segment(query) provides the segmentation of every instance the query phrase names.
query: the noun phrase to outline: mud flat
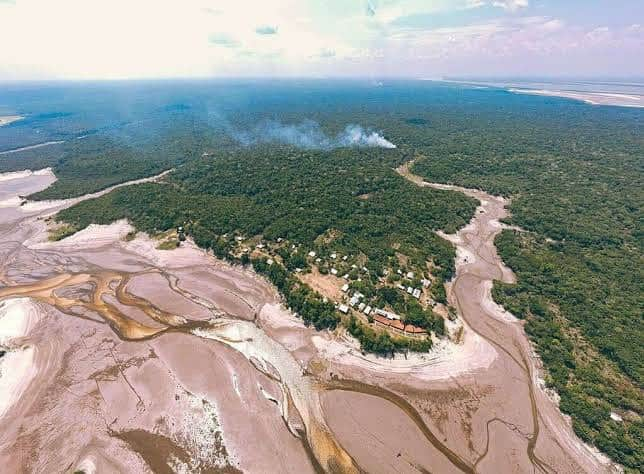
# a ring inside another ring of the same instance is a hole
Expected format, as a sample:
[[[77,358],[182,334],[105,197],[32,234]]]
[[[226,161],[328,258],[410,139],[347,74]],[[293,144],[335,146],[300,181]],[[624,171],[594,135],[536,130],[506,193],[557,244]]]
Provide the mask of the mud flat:
[[[458,246],[457,274],[448,291],[462,318],[463,338],[460,344],[442,342],[432,354],[384,359],[362,354],[354,341],[342,332],[315,332],[283,308],[273,287],[251,271],[223,263],[189,242],[172,251],[157,250],[154,240],[141,233],[131,242],[122,238],[133,229],[124,220],[107,226],[92,226],[59,242],[48,242],[44,217],[77,202],[109,191],[71,200],[27,203],[17,197],[47,187],[55,178],[49,173],[26,173],[0,182],[0,196],[5,196],[6,206],[0,208],[0,330],[3,346],[21,355],[18,363],[8,359],[22,379],[0,375],[3,430],[0,434],[0,459],[7,472],[63,472],[83,469],[89,472],[450,472],[600,472],[609,470],[575,437],[554,403],[537,386],[538,367],[520,323],[489,302],[492,279],[511,280],[512,274],[500,261],[492,244],[507,202],[477,191],[464,190],[483,202],[472,223],[453,236],[445,235]]]
[[[452,242],[457,248],[456,276],[448,286],[448,299],[471,330],[494,346],[500,356],[489,369],[481,372],[469,383],[465,380],[456,382],[451,386],[455,397],[466,396],[469,400],[452,404],[467,407],[462,420],[470,427],[462,433],[467,435],[464,446],[470,446],[472,466],[483,472],[504,466],[508,470],[552,472],[609,472],[618,469],[575,436],[570,425],[539,381],[541,365],[523,329],[523,323],[495,303],[491,297],[492,281],[497,280],[509,283],[514,282],[514,276],[501,260],[494,245],[494,239],[504,226],[499,222],[508,215],[506,199],[475,190],[448,185],[429,183],[410,173],[411,162],[396,171],[418,185],[461,192],[478,200],[480,205],[470,223],[454,235],[440,234]],[[436,414],[443,413],[447,420],[453,417],[450,408],[445,407],[438,410],[432,409]]]

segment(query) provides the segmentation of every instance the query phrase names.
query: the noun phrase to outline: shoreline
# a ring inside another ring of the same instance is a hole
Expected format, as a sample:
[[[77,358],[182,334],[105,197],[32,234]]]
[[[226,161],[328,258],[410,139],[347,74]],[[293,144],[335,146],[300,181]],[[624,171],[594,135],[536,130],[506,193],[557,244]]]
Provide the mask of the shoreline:
[[[529,388],[528,392],[532,413],[532,424],[533,438],[527,447],[527,455],[535,467],[544,464],[534,452],[539,440],[540,425],[544,424],[550,435],[560,439],[569,449],[569,454],[575,453],[580,466],[591,472],[617,470],[616,465],[594,447],[586,444],[573,432],[571,418],[561,412],[556,398],[540,383],[544,367],[523,327],[523,322],[495,302],[490,293],[495,279],[507,283],[515,283],[516,279],[511,269],[507,267],[498,254],[494,242],[496,236],[506,227],[500,222],[510,213],[507,209],[510,200],[499,196],[494,196],[480,190],[465,188],[459,186],[428,182],[411,172],[412,160],[398,168],[397,172],[417,185],[437,189],[458,191],[478,200],[480,204],[470,222],[454,235],[440,234],[457,247],[456,276],[449,284],[448,301],[457,308],[460,316],[471,325],[474,332],[494,345],[522,375]],[[485,459],[479,457],[477,464]]]
[[[16,122],[25,118],[24,116],[16,115],[10,115],[6,116],[0,116],[0,127],[3,126],[8,125],[11,123]]]
[[[644,108],[644,97],[636,95],[604,92],[588,92],[560,90],[530,89],[518,88],[506,88],[507,91],[517,94],[532,95],[550,97],[559,97],[583,102],[590,105],[601,106],[611,106],[631,108]]]
[[[61,433],[80,423],[100,444],[88,444],[82,436],[67,437],[63,453],[40,446],[40,458],[31,470],[59,471],[59,466],[94,458],[99,472],[138,452],[150,466],[171,462],[157,448],[161,442],[191,470],[201,462],[191,438],[185,438],[172,424],[157,426],[160,415],[172,421],[188,410],[198,419],[216,420],[215,432],[223,453],[219,462],[250,472],[267,472],[278,468],[273,453],[280,448],[284,454],[279,466],[282,472],[311,472],[316,465],[341,466],[348,472],[370,465],[376,447],[366,447],[359,437],[378,433],[391,451],[386,457],[393,471],[408,472],[410,466],[442,466],[444,472],[491,463],[485,470],[512,465],[527,469],[541,464],[544,456],[562,472],[579,471],[598,472],[569,437],[569,427],[555,423],[562,432],[543,436],[531,427],[536,415],[528,400],[542,407],[543,401],[524,385],[538,373],[525,368],[533,362],[521,345],[507,346],[522,334],[520,324],[485,316],[491,308],[478,304],[489,297],[489,278],[513,279],[511,271],[499,264],[492,238],[503,228],[497,223],[508,201],[468,189],[481,203],[469,224],[447,238],[457,245],[456,276],[448,286],[448,297],[458,307],[465,333],[463,345],[438,348],[424,360],[413,354],[409,360],[362,357],[353,340],[328,331],[313,331],[278,303],[277,290],[252,271],[221,262],[189,241],[175,250],[158,250],[154,241],[142,233],[129,242],[121,238],[131,229],[125,221],[90,227],[57,242],[46,242],[45,216],[96,194],[68,200],[41,203],[25,213],[10,208],[0,209],[0,213],[17,213],[17,220],[0,223],[9,262],[0,271],[7,284],[0,291],[7,298],[20,294],[37,300],[44,317],[32,344],[44,365],[30,385],[36,390],[18,407],[40,422],[26,426],[21,413],[9,411],[3,418],[9,429],[0,442],[0,460],[8,458],[20,442],[13,434],[25,429],[31,437],[56,437],[47,426],[61,426]],[[371,402],[375,410],[386,410],[390,428],[382,433],[377,425],[365,433],[346,431],[348,400],[365,400],[360,393],[374,396]],[[420,431],[417,452],[396,456],[406,446],[400,442],[412,422]],[[16,193],[35,182],[47,187],[41,176],[27,173],[4,186]],[[463,392],[473,405],[462,411],[459,396]],[[518,427],[497,438],[496,433],[509,425]],[[44,393],[54,394],[44,408],[42,399]],[[329,393],[339,403],[323,404]],[[454,420],[445,432],[442,419]],[[212,427],[191,422],[198,430]],[[486,324],[496,324],[490,337]],[[260,421],[253,414],[259,410],[264,414]],[[102,419],[114,420],[106,428]],[[555,416],[539,411],[537,416]]]

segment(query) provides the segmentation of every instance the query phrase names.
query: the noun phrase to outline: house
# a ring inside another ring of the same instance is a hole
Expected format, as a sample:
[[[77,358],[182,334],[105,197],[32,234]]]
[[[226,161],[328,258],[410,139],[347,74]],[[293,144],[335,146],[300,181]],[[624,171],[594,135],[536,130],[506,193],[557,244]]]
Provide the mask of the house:
[[[318,258],[315,259],[316,264],[317,263],[319,263],[323,260],[322,259],[318,257]]]
[[[405,327],[402,321],[396,320],[390,320],[384,317],[380,316],[374,316],[374,321],[383,325],[386,326],[396,329],[400,331],[404,331],[404,327]]]
[[[345,256],[342,257],[342,260],[345,261],[349,258],[345,255]]]
[[[309,257],[314,257],[316,256],[316,252],[312,251],[311,250],[308,254]]]
[[[348,306],[344,304],[340,304],[338,307],[338,310],[343,313],[346,314],[347,314],[349,310]]]
[[[267,259],[266,263],[269,265],[271,265],[275,262],[274,261],[272,258],[268,258],[270,259]]]
[[[237,242],[241,242],[243,239],[243,237],[241,236],[236,236],[235,239]]]
[[[403,291],[406,291],[406,287],[404,285],[400,284],[399,285],[398,283],[397,288]]]
[[[426,330],[412,325],[408,324],[404,327],[404,331],[411,334],[426,334],[427,332]]]
[[[355,296],[352,296],[349,302],[350,306],[354,307],[359,302],[359,298],[354,295]]]
[[[408,273],[407,271],[406,277],[409,279],[413,279],[414,277],[414,272],[409,271]]]
[[[405,325],[402,321],[398,320],[391,320],[385,317],[379,315],[375,315],[373,319],[377,323],[396,330],[410,334],[419,335],[426,334],[425,330],[412,325]]]
[[[346,280],[350,279],[349,278],[349,274],[344,274],[342,278]]]
[[[420,289],[414,289],[412,294],[415,298],[419,299],[421,295],[421,293]]]
[[[376,309],[375,311],[377,315],[383,316],[388,319],[391,320],[401,320],[400,316],[394,313],[389,312],[382,309]]]
[[[364,302],[361,302],[358,306],[358,310],[361,311],[363,311],[365,307],[366,306]]]
[[[431,284],[431,280],[427,279],[422,279],[421,281],[423,286],[426,288],[430,286]]]
[[[371,306],[367,305],[363,310],[364,314],[368,316],[372,311],[372,310]]]
[[[337,254],[336,253],[332,253],[330,256],[330,258],[335,259],[337,258]]]
[[[266,246],[265,245],[261,243],[255,246],[257,247],[255,248],[262,249]]]
[[[410,286],[407,287],[407,292],[408,294],[412,294],[413,292],[413,288]]]
[[[338,270],[334,268],[333,267],[330,271],[332,275],[336,275],[338,274]]]
[[[348,291],[349,287],[349,285],[348,284],[344,284],[341,288],[341,291],[346,292]]]

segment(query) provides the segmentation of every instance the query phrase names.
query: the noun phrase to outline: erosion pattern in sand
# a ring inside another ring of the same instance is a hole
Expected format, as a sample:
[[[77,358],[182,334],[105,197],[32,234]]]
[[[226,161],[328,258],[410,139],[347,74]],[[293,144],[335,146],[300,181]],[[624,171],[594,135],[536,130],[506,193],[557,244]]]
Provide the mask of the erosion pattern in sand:
[[[8,353],[0,359],[0,460],[4,472],[234,472],[560,472],[598,472],[610,469],[573,437],[570,427],[538,385],[536,364],[520,324],[490,303],[490,280],[512,278],[494,251],[493,238],[505,213],[503,201],[477,192],[484,203],[470,225],[456,236],[448,236],[458,247],[457,277],[450,287],[450,297],[465,319],[461,344],[443,342],[433,354],[386,360],[363,355],[344,333],[315,333],[282,308],[273,288],[250,271],[228,266],[188,243],[174,251],[160,251],[146,235],[127,242],[123,237],[132,229],[125,221],[106,226],[92,226],[58,243],[47,242],[44,217],[80,199],[25,204],[19,197],[49,186],[56,178],[48,171],[0,176],[0,272],[0,344]]]

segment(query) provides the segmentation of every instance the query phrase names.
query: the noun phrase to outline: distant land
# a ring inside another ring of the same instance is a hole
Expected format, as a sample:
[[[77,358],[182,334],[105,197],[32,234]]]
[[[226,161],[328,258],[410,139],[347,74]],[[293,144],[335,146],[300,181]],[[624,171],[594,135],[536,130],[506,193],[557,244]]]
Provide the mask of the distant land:
[[[582,101],[592,105],[601,105],[627,107],[644,107],[644,80],[639,79],[635,80],[611,81],[605,80],[543,79],[461,79],[453,78],[446,81],[479,86],[485,86],[503,88],[513,93],[559,97]]]

